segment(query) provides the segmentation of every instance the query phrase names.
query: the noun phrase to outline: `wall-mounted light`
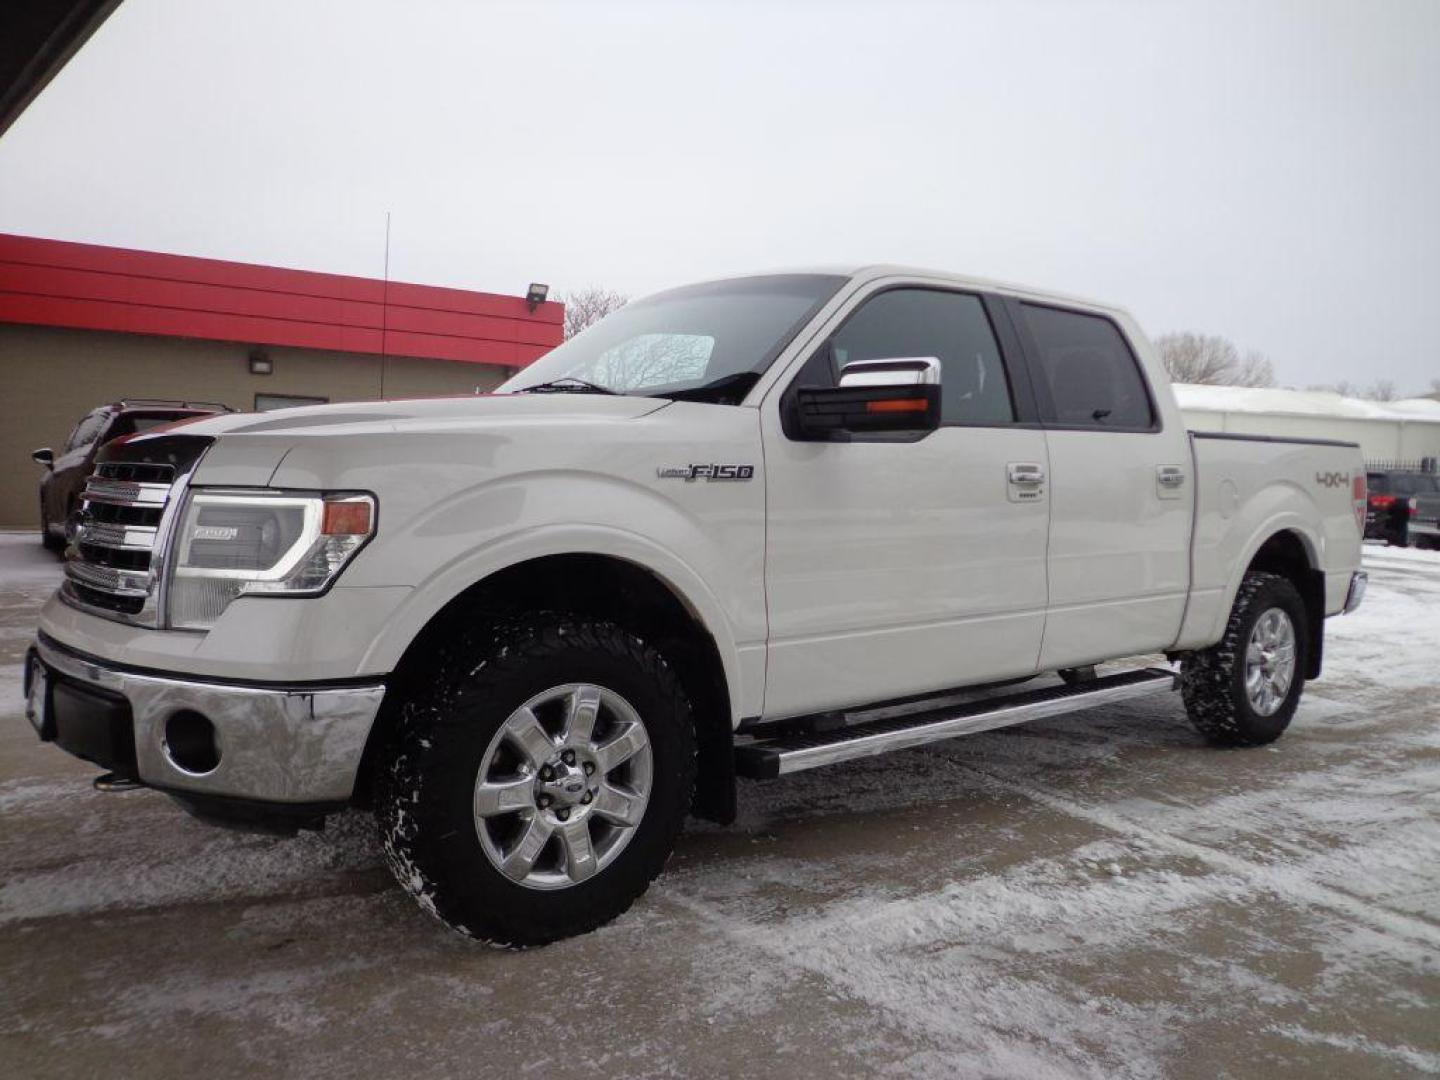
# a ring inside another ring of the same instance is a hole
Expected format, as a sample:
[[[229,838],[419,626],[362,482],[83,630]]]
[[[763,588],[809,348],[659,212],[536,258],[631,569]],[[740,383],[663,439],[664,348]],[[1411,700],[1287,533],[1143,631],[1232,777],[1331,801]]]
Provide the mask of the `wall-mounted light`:
[[[529,311],[533,313],[539,305],[546,301],[549,289],[548,284],[538,283],[531,283],[528,288],[526,296]]]
[[[273,361],[263,350],[255,349],[249,353],[249,370],[252,375],[270,375],[273,371]]]

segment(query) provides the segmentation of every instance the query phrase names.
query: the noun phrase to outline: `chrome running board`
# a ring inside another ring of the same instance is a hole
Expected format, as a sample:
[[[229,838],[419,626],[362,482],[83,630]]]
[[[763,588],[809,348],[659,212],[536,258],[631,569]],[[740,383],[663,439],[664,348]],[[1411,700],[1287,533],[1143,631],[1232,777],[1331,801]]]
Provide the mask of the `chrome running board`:
[[[1148,668],[1122,672],[1071,685],[1047,688],[959,705],[951,705],[832,731],[792,733],[738,744],[735,749],[736,774],[745,777],[766,779],[840,762],[915,747],[946,739],[1068,713],[1175,689],[1178,675],[1166,669]]]

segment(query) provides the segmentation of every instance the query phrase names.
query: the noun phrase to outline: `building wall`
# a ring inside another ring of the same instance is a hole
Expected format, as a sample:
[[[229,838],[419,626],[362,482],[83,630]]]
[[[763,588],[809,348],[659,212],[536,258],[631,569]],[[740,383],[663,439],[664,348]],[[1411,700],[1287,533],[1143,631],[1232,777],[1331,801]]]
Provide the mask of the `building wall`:
[[[28,458],[33,449],[49,446],[59,451],[77,420],[92,408],[127,396],[219,401],[245,411],[253,409],[256,393],[324,397],[331,401],[374,400],[383,397],[403,397],[466,394],[491,390],[514,372],[499,366],[458,361],[404,358],[271,346],[262,349],[273,363],[273,375],[259,376],[249,374],[250,345],[234,343],[0,323],[0,486],[0,528],[38,528],[37,487],[43,469]]]
[[[1187,408],[1182,411],[1187,427],[1193,430],[1344,440],[1358,443],[1367,461],[1392,460],[1417,460],[1424,457],[1440,456],[1440,423],[1425,420],[1407,421],[1400,420],[1221,411]]]

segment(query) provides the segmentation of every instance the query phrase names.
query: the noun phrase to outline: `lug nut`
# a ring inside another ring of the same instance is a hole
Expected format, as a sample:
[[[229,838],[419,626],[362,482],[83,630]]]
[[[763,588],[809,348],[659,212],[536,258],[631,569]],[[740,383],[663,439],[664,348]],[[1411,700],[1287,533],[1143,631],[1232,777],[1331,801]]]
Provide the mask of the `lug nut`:
[[[595,771],[595,764],[587,761],[584,765],[584,771],[586,775],[592,775]]]
[[[547,764],[540,769],[540,778],[547,781],[553,778],[553,769]]]
[[[567,764],[573,764],[575,760],[575,755],[573,750],[565,750],[562,755],[562,760]]]
[[[557,812],[557,817],[562,821],[568,820],[569,816],[569,810],[565,809],[562,809]]]
[[[593,797],[593,792],[587,791],[582,798],[581,803],[588,804],[592,801]]]
[[[546,808],[551,805],[552,800],[550,796],[546,795],[541,795],[538,800],[540,808]]]

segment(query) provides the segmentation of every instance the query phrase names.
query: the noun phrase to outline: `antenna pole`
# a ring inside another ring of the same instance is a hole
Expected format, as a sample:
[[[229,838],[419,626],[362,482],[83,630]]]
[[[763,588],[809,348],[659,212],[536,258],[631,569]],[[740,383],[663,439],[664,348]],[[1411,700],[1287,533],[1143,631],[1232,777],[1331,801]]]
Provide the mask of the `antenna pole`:
[[[380,383],[380,399],[385,399],[385,384],[387,368],[388,310],[388,290],[390,270],[390,254],[391,212],[387,210],[385,216],[384,266],[382,292],[382,329]]]

